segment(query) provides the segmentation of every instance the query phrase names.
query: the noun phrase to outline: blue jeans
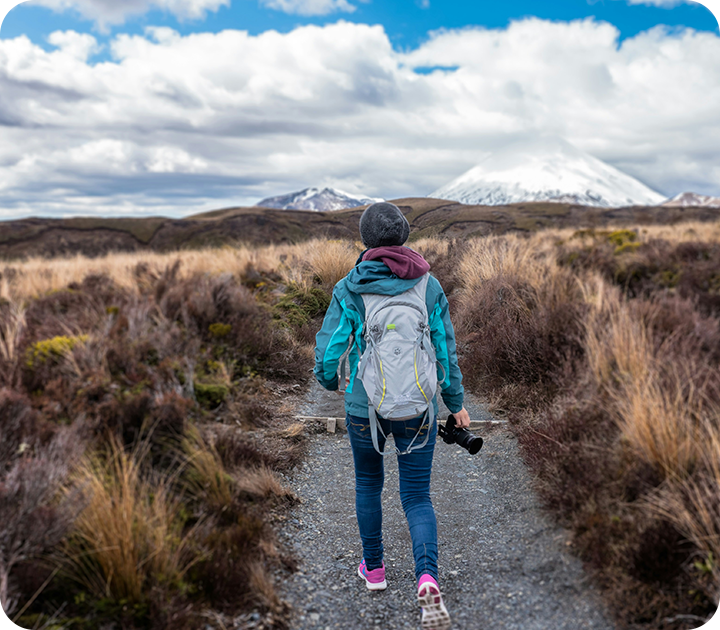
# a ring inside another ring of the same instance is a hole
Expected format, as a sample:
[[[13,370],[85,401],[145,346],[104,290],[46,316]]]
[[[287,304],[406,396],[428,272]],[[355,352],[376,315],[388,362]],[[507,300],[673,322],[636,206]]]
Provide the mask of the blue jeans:
[[[434,421],[428,442],[423,448],[398,457],[400,496],[412,539],[416,578],[426,573],[438,580],[438,554],[436,517],[430,497],[430,483],[432,462],[438,425]],[[368,570],[382,567],[383,559],[381,495],[384,482],[384,458],[373,448],[368,419],[347,415],[346,422],[354,459],[356,486],[356,510],[364,557]],[[394,421],[378,418],[383,431],[387,435],[393,434],[396,445],[401,451],[405,450],[417,432],[423,417],[402,421]],[[378,431],[379,448],[384,451],[385,439]],[[425,437],[426,426],[414,443],[421,444]]]

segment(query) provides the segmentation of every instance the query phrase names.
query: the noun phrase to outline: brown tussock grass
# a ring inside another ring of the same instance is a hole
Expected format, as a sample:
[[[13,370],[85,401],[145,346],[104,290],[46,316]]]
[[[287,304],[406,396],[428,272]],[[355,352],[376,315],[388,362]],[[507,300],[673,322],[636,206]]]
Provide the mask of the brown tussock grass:
[[[680,532],[700,550],[701,558],[696,564],[696,568],[711,577],[715,585],[720,584],[720,437],[717,430],[717,422],[720,418],[720,412],[716,409],[714,413],[716,424],[712,426],[705,426],[702,431],[700,437],[705,443],[703,450],[703,472],[690,478],[682,479],[676,477],[671,479],[668,484],[657,493],[650,496],[647,501],[650,509],[676,526]],[[720,604],[720,589],[710,589],[715,605]]]
[[[262,274],[279,273],[286,282],[294,282],[302,286],[311,286],[315,275],[319,277],[324,285],[331,287],[351,269],[360,250],[356,244],[319,239],[296,245],[272,245],[260,247],[245,246],[213,248],[166,253],[149,252],[113,253],[97,258],[81,256],[54,259],[30,258],[24,261],[7,263],[0,268],[0,298],[19,300],[61,290],[73,283],[80,283],[87,275],[107,275],[121,288],[137,291],[136,267],[143,263],[156,270],[163,270],[180,261],[179,279],[189,278],[199,273],[213,275],[229,274],[238,278],[244,278],[252,271]]]
[[[484,283],[493,278],[516,278],[525,282],[543,305],[552,308],[576,298],[579,287],[567,270],[559,266],[556,261],[556,243],[558,239],[558,231],[548,231],[534,234],[528,238],[515,235],[493,236],[476,240],[469,244],[466,252],[461,261],[458,274],[461,280],[465,296],[461,301],[463,307],[471,309],[475,291]]]
[[[150,479],[140,470],[144,454],[142,449],[132,453],[126,453],[115,440],[110,440],[107,454],[86,459],[76,474],[76,483],[89,497],[87,506],[76,520],[74,531],[66,544],[64,565],[68,574],[98,598],[108,597],[133,603],[142,602],[149,588],[158,584],[178,584],[192,566],[202,558],[192,541],[192,530],[183,532],[184,523],[181,513],[181,502],[172,492],[167,479]]]
[[[248,468],[237,471],[235,475],[238,490],[249,495],[261,498],[265,498],[276,497],[281,499],[292,500],[296,498],[294,493],[283,485],[274,471],[265,465],[253,468]]]
[[[585,342],[589,367],[597,385],[602,388],[612,386],[611,377],[626,380],[646,379],[651,358],[651,345],[647,328],[635,317],[631,314],[617,287],[612,287],[599,277],[594,277],[590,281],[581,283],[583,298],[591,307],[585,322],[586,337]]]
[[[290,425],[283,430],[280,434],[281,437],[290,439],[297,438],[303,435],[305,431],[305,424],[297,422]]]
[[[223,463],[222,459],[213,443],[202,435],[198,428],[191,426],[186,432],[186,436],[183,442],[183,451],[187,460],[186,465],[189,471],[187,476],[190,480],[188,484],[189,491],[196,496],[202,496],[207,504],[220,511],[231,505],[239,492],[252,497],[266,499],[274,497],[290,500],[295,498],[294,493],[283,485],[274,471],[266,465],[239,468],[230,473]]]
[[[677,376],[670,381],[661,383],[657,373],[650,373],[643,379],[635,379],[623,384],[615,394],[615,406],[622,435],[642,458],[662,472],[666,477],[675,476],[684,477],[692,471],[696,463],[703,455],[704,447],[697,424],[697,418],[702,415],[702,402],[695,397],[691,384],[683,383]],[[685,390],[689,386],[691,390],[689,394]]]
[[[706,407],[703,398],[687,375],[662,364],[648,327],[631,308],[616,287],[610,287],[601,279],[596,277],[583,284],[583,297],[592,307],[585,320],[585,350],[590,371],[599,389],[608,393],[614,404],[614,412],[623,437],[638,455],[662,472],[664,476],[686,476],[698,460],[704,457],[703,442],[700,438],[698,421],[704,422]]]
[[[191,425],[186,431],[182,446],[189,472],[187,476],[189,480],[188,484],[190,492],[196,496],[203,496],[208,504],[214,508],[220,510],[232,504],[236,489],[236,485],[232,477],[228,474],[218,453],[213,443],[205,439],[198,428]]]
[[[431,238],[423,238],[412,242],[410,245],[411,248],[420,253],[426,258],[435,257],[448,256],[451,243],[447,239]]]
[[[345,276],[353,267],[360,252],[356,244],[335,240],[325,241],[313,240],[307,246],[306,258],[313,275],[318,277],[325,288],[330,289]]]
[[[6,312],[0,323],[0,357],[10,364],[14,364],[18,357],[18,350],[23,332],[25,327],[25,308],[21,305],[15,302],[10,302]]]
[[[268,575],[267,569],[261,561],[251,561],[248,565],[247,569],[249,576],[250,589],[255,597],[261,605],[274,612],[280,612],[285,608],[276,591],[272,577]]]

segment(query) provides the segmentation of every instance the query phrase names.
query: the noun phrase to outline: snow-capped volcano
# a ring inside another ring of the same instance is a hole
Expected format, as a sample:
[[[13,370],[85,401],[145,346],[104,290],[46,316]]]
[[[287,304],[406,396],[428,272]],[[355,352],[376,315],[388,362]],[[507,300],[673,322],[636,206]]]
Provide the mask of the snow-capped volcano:
[[[690,192],[684,192],[664,202],[662,205],[669,207],[716,207],[720,208],[720,197],[713,197]]]
[[[323,211],[332,211],[365,205],[384,200],[359,196],[332,188],[325,188],[321,189],[312,187],[298,192],[267,198],[257,203],[256,206],[280,209],[289,209]]]
[[[659,205],[667,198],[654,191],[639,181],[559,138],[542,138],[524,142],[515,142],[491,153],[476,166],[428,196],[434,198],[452,200],[467,204],[496,205],[532,201],[551,201],[603,207],[615,207],[637,205]]]

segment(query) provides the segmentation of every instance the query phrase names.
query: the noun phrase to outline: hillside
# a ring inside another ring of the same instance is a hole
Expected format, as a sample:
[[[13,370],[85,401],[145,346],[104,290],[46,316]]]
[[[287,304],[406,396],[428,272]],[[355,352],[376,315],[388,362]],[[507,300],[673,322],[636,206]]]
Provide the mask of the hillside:
[[[316,237],[357,239],[359,217],[365,207],[329,212],[282,210],[251,207],[222,209],[179,219],[157,217],[141,218],[104,218],[84,217],[65,219],[28,219],[0,222],[0,258],[12,259],[30,256],[57,256],[78,254],[97,256],[112,251],[152,250],[162,252],[184,249],[193,249],[242,242],[258,244],[301,242]],[[710,221],[720,216],[720,209],[708,207],[630,207],[612,209],[553,203],[522,203],[503,206],[475,206],[427,198],[406,198],[393,201],[401,207],[411,224],[411,240],[427,236],[440,235],[460,237],[535,231],[547,227],[583,227],[630,223],[668,224],[689,220]]]

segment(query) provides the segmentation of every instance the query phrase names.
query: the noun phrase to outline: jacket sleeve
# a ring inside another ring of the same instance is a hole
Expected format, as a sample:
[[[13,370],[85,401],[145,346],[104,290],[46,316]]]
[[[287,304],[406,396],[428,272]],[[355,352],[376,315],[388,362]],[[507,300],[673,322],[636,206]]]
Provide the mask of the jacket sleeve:
[[[429,317],[429,323],[431,331],[431,337],[439,364],[438,371],[438,381],[440,385],[442,398],[451,413],[457,413],[463,408],[464,394],[464,388],[462,384],[462,375],[458,363],[454,330],[450,319],[448,302],[444,292],[437,281],[435,282],[438,293]]]
[[[333,391],[338,390],[338,377],[337,373],[341,356],[345,353],[348,347],[353,330],[351,322],[341,301],[338,296],[339,291],[335,290],[329,307],[326,313],[321,329],[316,336],[315,361],[314,373],[319,383],[326,389]]]

